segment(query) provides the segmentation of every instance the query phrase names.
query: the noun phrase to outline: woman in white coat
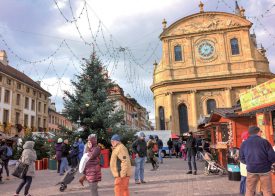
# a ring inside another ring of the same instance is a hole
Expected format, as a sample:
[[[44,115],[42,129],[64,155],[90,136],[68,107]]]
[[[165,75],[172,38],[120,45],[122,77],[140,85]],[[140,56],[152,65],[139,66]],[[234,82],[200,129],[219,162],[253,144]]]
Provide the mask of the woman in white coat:
[[[18,196],[22,188],[25,186],[24,196],[32,196],[29,194],[29,190],[32,182],[32,179],[35,174],[35,161],[37,158],[36,151],[33,149],[34,147],[35,142],[31,141],[27,141],[23,146],[23,151],[20,159],[21,159],[22,162],[28,165],[29,165],[28,170],[26,175],[22,180],[22,181],[18,187],[14,196]]]

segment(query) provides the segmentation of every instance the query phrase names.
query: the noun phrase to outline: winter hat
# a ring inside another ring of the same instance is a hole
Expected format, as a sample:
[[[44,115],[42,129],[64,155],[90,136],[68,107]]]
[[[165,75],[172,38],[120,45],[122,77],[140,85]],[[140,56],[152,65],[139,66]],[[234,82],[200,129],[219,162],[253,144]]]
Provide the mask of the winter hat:
[[[247,140],[249,136],[249,135],[248,131],[246,131],[242,133],[241,137],[242,141]]]
[[[139,137],[145,137],[145,134],[142,132],[140,132],[139,135]]]
[[[60,137],[57,142],[58,143],[62,143],[63,141],[62,137],[61,139]]]
[[[111,140],[116,141],[121,141],[121,139],[119,135],[118,134],[114,134],[111,139]]]
[[[90,134],[88,137],[88,141],[90,141],[93,145],[97,144],[97,138],[96,134]]]
[[[153,139],[152,140],[155,138],[151,135],[150,134],[149,139]]]
[[[252,135],[257,134],[260,130],[261,129],[257,126],[250,126],[248,131],[250,135]]]

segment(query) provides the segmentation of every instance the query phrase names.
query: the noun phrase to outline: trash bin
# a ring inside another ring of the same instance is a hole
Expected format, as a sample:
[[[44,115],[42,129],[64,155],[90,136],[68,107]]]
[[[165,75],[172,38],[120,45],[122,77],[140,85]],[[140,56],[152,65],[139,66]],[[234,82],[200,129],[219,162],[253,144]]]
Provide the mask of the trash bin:
[[[239,181],[241,180],[240,169],[239,165],[235,164],[227,164],[228,175],[228,179],[231,181]]]
[[[109,166],[109,149],[103,149],[102,151],[101,149],[101,154],[103,157],[104,162],[102,167],[104,168],[108,168]]]
[[[228,174],[228,179],[231,181],[239,181],[241,180],[240,167],[238,163],[239,159],[239,149],[237,148],[230,148],[228,154],[228,158],[227,162],[228,162],[227,166]]]
[[[43,170],[47,170],[48,168],[48,163],[49,159],[48,158],[44,158],[42,159],[43,163]]]
[[[50,159],[48,163],[48,169],[51,170],[57,170],[57,161],[53,159]]]

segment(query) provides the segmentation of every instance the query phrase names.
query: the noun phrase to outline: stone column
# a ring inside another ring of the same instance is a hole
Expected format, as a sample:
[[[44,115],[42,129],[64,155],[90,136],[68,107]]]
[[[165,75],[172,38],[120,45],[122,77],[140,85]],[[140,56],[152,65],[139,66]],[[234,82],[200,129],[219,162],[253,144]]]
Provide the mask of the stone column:
[[[167,114],[166,118],[168,122],[169,120],[168,127],[165,128],[168,129],[172,131],[172,130],[176,131],[174,130],[175,128],[174,124],[173,111],[173,92],[169,92],[165,94],[167,95],[165,96],[168,96],[168,103]]]
[[[232,107],[232,103],[231,92],[231,88],[227,88],[225,89],[226,103],[226,107]]]
[[[196,91],[194,90],[192,91],[191,92],[191,99],[192,115],[193,122],[193,126],[196,130],[197,124],[197,106],[196,95]]]

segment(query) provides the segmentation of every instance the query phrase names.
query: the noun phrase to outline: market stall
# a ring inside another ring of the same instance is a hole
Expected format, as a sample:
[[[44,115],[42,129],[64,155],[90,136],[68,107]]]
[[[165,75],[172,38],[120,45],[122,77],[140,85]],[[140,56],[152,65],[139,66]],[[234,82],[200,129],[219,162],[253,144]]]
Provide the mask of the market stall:
[[[274,145],[274,140],[275,118],[275,78],[271,80],[270,80],[251,89],[250,89],[246,92],[245,92],[240,95],[240,99],[242,111],[238,113],[240,114],[240,115],[249,113],[253,113],[256,117],[256,123],[259,128],[263,131],[262,137],[266,139],[270,142],[273,147]],[[275,175],[273,172],[272,178],[272,182],[273,194],[275,194]]]

